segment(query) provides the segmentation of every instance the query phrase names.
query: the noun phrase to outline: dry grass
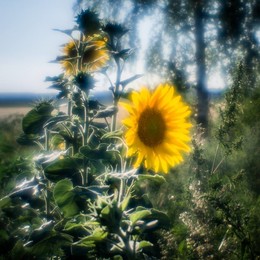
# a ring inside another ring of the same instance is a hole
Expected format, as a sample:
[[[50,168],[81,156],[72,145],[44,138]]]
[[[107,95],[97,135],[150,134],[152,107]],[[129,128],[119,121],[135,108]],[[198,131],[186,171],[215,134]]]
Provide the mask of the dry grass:
[[[24,106],[22,107],[0,107],[0,118],[2,119],[10,116],[16,114],[25,115],[31,108],[32,107]]]

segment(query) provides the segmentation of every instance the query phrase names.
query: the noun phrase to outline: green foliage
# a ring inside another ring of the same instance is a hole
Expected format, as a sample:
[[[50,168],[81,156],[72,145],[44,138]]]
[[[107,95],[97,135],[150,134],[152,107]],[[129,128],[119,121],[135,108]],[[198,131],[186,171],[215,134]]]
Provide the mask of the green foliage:
[[[255,217],[255,210],[258,204],[259,196],[252,187],[252,181],[257,186],[259,175],[255,173],[259,171],[259,164],[253,151],[259,151],[259,134],[254,128],[259,126],[257,121],[247,124],[246,118],[251,116],[243,113],[250,102],[251,99],[256,99],[258,90],[252,88],[248,93],[247,82],[247,76],[245,73],[245,69],[241,63],[235,73],[233,83],[225,98],[224,108],[220,114],[220,122],[215,126],[216,140],[203,140],[199,141],[198,135],[194,140],[195,148],[193,154],[193,164],[196,175],[191,179],[189,187],[191,198],[191,202],[185,212],[181,214],[181,218],[190,230],[188,241],[188,245],[192,250],[192,255],[196,258],[200,258],[205,259],[213,255],[217,259],[225,258],[234,259],[256,259],[260,256],[257,248],[259,233],[259,224]],[[253,104],[252,111],[257,108]]]
[[[237,123],[239,115],[242,112],[241,107],[241,101],[245,95],[243,87],[243,81],[245,72],[241,63],[234,79],[233,85],[230,90],[226,95],[226,105],[225,110],[221,112],[222,122],[224,122],[220,125],[218,133],[218,138],[223,146],[225,146],[225,150],[229,153],[234,149],[240,149],[242,141],[242,136],[238,135]]]
[[[8,118],[4,118],[0,120],[0,184],[1,190],[0,194],[3,196],[15,187],[15,182],[19,181],[28,176],[32,177],[33,173],[31,170],[31,165],[25,157],[25,155],[29,153],[30,149],[22,147],[16,143],[16,137],[22,132],[21,126],[22,116],[18,115],[14,115]]]

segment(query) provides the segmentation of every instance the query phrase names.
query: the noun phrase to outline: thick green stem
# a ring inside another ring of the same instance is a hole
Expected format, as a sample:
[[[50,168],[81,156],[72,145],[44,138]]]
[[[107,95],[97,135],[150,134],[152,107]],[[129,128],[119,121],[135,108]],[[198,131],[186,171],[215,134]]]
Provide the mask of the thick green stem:
[[[72,106],[72,102],[70,98],[68,101],[68,114],[69,118],[71,116]]]
[[[85,102],[83,103],[85,103],[84,110],[84,129],[83,127],[84,131],[84,144],[82,145],[86,145],[88,143],[89,131],[89,120],[90,122],[88,113],[89,111],[88,103],[88,99],[89,93],[87,92],[82,92],[82,93],[84,97]]]
[[[46,214],[47,218],[49,218],[51,214],[50,211],[51,213],[51,204],[50,199],[51,195],[50,188],[51,185],[49,180],[47,181],[46,196],[46,201],[45,199],[46,207]]]
[[[131,245],[130,240],[131,242],[130,235],[128,235],[124,238],[123,239],[125,246],[126,259],[132,260],[136,259],[136,255],[134,245]]]
[[[120,98],[119,91],[121,75],[122,71],[121,70],[120,61],[117,57],[115,60],[117,67],[117,77],[114,92],[114,99],[113,104],[116,109],[116,111],[112,118],[112,122],[111,131],[115,131],[116,129],[117,116],[118,110],[118,103]]]
[[[90,121],[89,116],[88,112],[89,114],[88,99],[89,93],[88,91],[86,92],[82,92],[83,98],[85,100],[84,104],[84,128],[83,126],[84,131],[82,132],[84,132],[83,145],[82,143],[83,146],[88,144],[89,140],[89,123]],[[86,186],[88,185],[88,162],[85,158],[84,160],[83,177],[83,185]]]
[[[49,151],[49,133],[47,129],[47,128],[44,129],[45,139],[45,147],[44,147],[46,151]]]
[[[124,181],[121,177],[120,182],[120,186],[118,195],[118,199],[117,204],[119,208],[122,200],[123,200],[124,194]]]
[[[47,181],[46,188],[45,199],[45,203],[46,215],[48,219],[50,216],[50,210],[51,212],[50,207],[51,209],[50,204],[51,195],[50,190],[50,185],[51,185],[49,180],[44,176]],[[48,151],[49,151],[49,138],[50,140],[49,132],[47,128],[44,129],[45,135],[45,150]]]
[[[86,158],[84,158],[84,164],[83,162],[84,166],[83,164],[84,169],[82,181],[82,185],[85,186],[89,185],[88,184],[88,160],[87,162]]]
[[[77,51],[78,52],[78,56],[81,58],[77,59],[77,65],[76,69],[77,69],[76,73],[79,73],[77,72],[82,71],[83,61],[83,57],[82,59],[83,55],[82,56],[83,52],[83,47],[84,47],[82,43],[83,39],[83,37],[84,37],[82,33],[80,33],[80,39]]]
[[[111,131],[115,131],[116,130],[117,116],[117,110],[113,116],[112,120],[112,124]],[[118,101],[114,100],[114,104],[113,102],[114,107],[118,108]]]

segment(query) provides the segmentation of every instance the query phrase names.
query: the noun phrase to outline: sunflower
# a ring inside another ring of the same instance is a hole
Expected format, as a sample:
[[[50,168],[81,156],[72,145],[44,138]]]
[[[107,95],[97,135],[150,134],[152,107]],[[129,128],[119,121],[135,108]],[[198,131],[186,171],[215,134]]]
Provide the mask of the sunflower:
[[[126,103],[120,103],[129,112],[129,117],[123,120],[123,124],[128,128],[125,135],[126,142],[128,146],[128,151],[127,156],[137,155],[137,159],[134,165],[136,167],[143,163],[146,168],[158,172],[168,173],[169,169],[175,165],[183,161],[182,152],[190,152],[190,147],[188,144],[190,140],[189,130],[192,125],[189,123],[187,119],[191,112],[190,108],[182,102],[181,96],[175,94],[173,86],[168,85],[164,85],[160,84],[156,89],[152,91],[145,87],[140,90],[140,92],[133,92],[132,97],[131,95],[132,104]]]
[[[77,60],[81,63],[79,70],[86,72],[92,72],[101,68],[105,65],[109,58],[108,51],[106,47],[106,42],[103,40],[92,40],[87,39],[83,43],[82,59],[79,55],[75,44],[79,45],[77,41],[71,41],[64,46],[63,51],[64,55],[60,62],[62,66],[65,71],[66,75],[73,75],[77,74],[78,67]]]

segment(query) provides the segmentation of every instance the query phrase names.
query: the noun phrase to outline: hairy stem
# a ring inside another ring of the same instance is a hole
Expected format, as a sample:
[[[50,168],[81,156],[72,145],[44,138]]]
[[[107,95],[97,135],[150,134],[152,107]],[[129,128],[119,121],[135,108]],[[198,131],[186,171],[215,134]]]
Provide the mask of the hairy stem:
[[[115,60],[117,67],[117,77],[114,92],[114,99],[113,103],[114,107],[118,108],[118,103],[120,98],[119,91],[121,75],[122,71],[121,69],[120,62],[119,58],[115,59]],[[112,122],[111,131],[115,131],[116,129],[117,113],[118,113],[117,110],[116,111],[112,118]]]

